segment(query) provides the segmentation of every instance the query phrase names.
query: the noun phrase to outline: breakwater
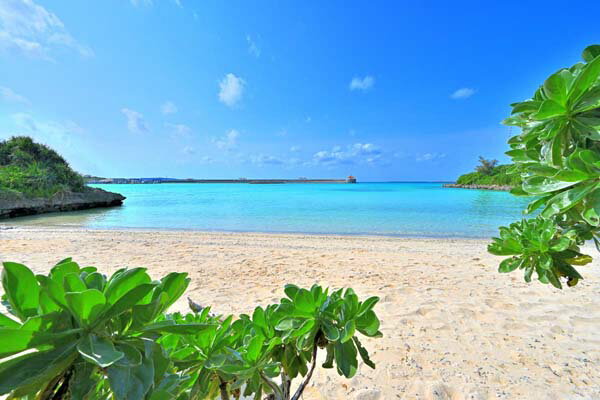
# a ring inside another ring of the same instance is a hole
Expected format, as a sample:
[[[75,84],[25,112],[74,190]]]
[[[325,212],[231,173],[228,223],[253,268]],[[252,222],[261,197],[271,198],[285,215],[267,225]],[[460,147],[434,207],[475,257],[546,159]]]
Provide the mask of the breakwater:
[[[504,191],[508,191],[512,190],[513,186],[499,185],[489,185],[469,184],[444,184],[443,187],[446,188],[455,188],[470,189],[485,190]]]

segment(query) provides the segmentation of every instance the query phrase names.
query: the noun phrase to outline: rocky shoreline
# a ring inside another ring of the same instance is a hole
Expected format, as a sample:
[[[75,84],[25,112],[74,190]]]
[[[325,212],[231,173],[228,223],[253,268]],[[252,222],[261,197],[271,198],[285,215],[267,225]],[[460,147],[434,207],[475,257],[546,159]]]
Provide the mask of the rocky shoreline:
[[[497,185],[488,185],[468,184],[444,184],[443,187],[446,188],[455,188],[470,189],[487,190],[504,191],[508,191],[512,190],[513,186]]]
[[[54,212],[81,210],[94,208],[120,206],[125,199],[125,197],[117,193],[110,192],[96,188],[89,188],[83,192],[61,192],[56,194],[50,198],[35,198],[29,199],[16,196],[14,197],[0,197],[0,219]]]

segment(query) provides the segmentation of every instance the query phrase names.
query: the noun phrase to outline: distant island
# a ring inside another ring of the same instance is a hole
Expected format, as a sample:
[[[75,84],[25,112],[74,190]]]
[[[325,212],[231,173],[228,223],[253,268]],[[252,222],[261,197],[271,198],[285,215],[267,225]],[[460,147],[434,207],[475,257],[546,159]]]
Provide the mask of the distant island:
[[[318,183],[357,183],[357,179],[351,175],[344,179],[331,179],[327,178],[323,179],[319,178],[315,179],[311,179],[303,177],[295,179],[250,179],[246,178],[230,179],[199,179],[189,178],[185,179],[167,178],[105,178],[86,175],[84,178],[88,184],[143,184],[184,183],[221,183],[244,184],[295,184]]]
[[[513,170],[516,168],[512,164],[502,165],[498,165],[498,160],[489,160],[479,156],[479,163],[474,172],[468,173],[460,176],[455,183],[449,184],[445,184],[444,187],[449,188],[479,189],[486,190],[495,190],[508,191],[521,185],[522,181],[519,173]]]
[[[64,158],[50,148],[42,144],[36,143],[29,137],[21,136],[8,139],[0,142],[0,218],[6,218],[52,212],[77,210],[121,205],[125,197],[119,194],[105,191],[101,189],[88,187],[83,177],[72,169]]]

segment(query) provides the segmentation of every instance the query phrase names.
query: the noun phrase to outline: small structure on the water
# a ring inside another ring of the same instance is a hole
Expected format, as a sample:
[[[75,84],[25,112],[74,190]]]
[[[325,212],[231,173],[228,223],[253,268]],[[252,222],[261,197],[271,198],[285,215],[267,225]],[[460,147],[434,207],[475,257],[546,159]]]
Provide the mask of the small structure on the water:
[[[346,182],[347,183],[357,183],[357,181],[356,177],[355,177],[351,175],[347,177]]]

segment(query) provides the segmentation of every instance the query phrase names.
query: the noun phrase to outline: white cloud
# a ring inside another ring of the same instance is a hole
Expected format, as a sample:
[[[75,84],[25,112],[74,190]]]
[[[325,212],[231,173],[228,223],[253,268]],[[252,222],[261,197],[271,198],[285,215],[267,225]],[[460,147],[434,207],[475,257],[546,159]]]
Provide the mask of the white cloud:
[[[332,165],[337,164],[374,163],[380,160],[382,155],[381,149],[377,146],[371,143],[357,143],[347,146],[345,150],[340,146],[334,146],[330,151],[324,150],[314,153],[312,162],[315,164]]]
[[[256,156],[252,156],[250,159],[252,163],[262,166],[263,165],[281,165],[285,164],[285,161],[277,157],[276,157],[269,155],[260,154]]]
[[[230,107],[234,106],[241,100],[246,82],[241,78],[229,72],[219,83],[220,89],[218,96],[220,101]]]
[[[177,113],[178,109],[175,104],[171,101],[165,101],[161,106],[161,113],[165,115]]]
[[[234,148],[237,144],[237,140],[239,136],[239,131],[233,129],[228,132],[221,138],[213,139],[213,143],[220,149],[227,150]]]
[[[417,154],[415,158],[416,162],[432,161],[441,159],[446,157],[446,153],[426,153],[422,154]]]
[[[470,97],[474,94],[475,94],[476,90],[471,88],[461,88],[452,93],[450,97],[453,99],[465,99]]]
[[[89,57],[95,55],[90,47],[79,43],[67,31],[63,23],[56,15],[37,4],[32,0],[1,0],[0,5],[0,50],[15,51],[33,57],[51,60],[51,50],[62,47],[77,51],[82,56]]]
[[[299,152],[302,149],[298,146],[293,146],[291,147],[290,147],[289,151],[293,153]]]
[[[0,86],[0,98],[4,101],[12,103],[16,103],[29,104],[29,100],[25,97],[15,92],[11,89],[7,87]]]
[[[196,151],[194,147],[190,146],[185,146],[182,150],[183,153],[187,155],[192,155],[196,153]]]
[[[171,133],[171,137],[175,139],[186,139],[191,137],[191,133],[192,131],[190,127],[184,124],[174,124],[168,123],[167,122],[166,127],[170,129]]]
[[[144,119],[142,114],[134,110],[126,108],[122,108],[121,111],[125,116],[127,120],[127,127],[130,132],[135,133],[143,133],[149,130],[147,125]]]
[[[355,77],[350,81],[349,88],[351,91],[358,90],[367,91],[373,87],[375,82],[375,78],[369,75],[368,75],[363,78]]]
[[[53,144],[70,145],[72,136],[84,134],[84,130],[76,123],[69,120],[61,122],[48,120],[39,120],[28,113],[17,113],[12,115],[12,118],[18,131],[17,134],[26,134],[31,136],[38,140],[48,144]]]
[[[261,51],[256,42],[251,36],[252,35],[247,34],[246,36],[246,40],[248,45],[248,52],[252,55],[257,58],[259,58],[261,54]]]

